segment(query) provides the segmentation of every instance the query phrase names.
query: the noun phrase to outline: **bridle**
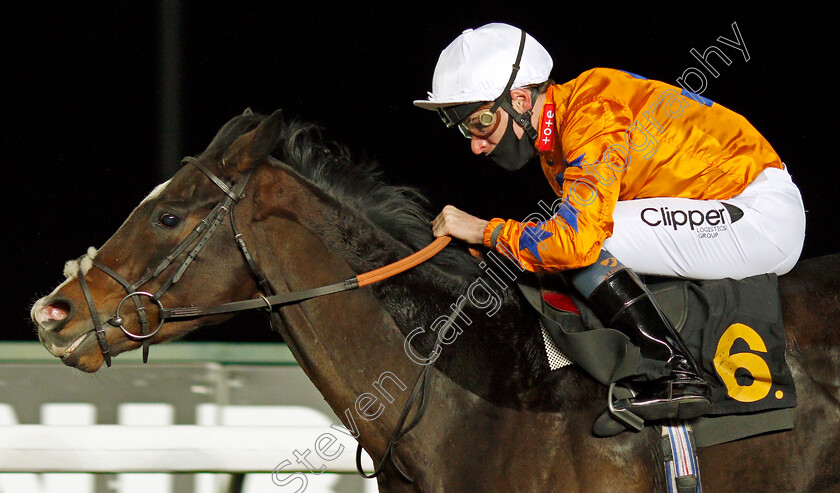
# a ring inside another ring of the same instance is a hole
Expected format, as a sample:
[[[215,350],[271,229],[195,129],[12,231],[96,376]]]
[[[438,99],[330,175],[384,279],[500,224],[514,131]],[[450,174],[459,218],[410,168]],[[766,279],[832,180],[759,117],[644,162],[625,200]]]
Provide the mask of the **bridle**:
[[[236,241],[264,292],[272,292],[268,282],[254,263],[236,227],[233,212],[234,206],[241,198],[253,171],[246,171],[235,185],[229,186],[196,158],[186,156],[181,163],[192,165],[210,179],[224,194],[217,204],[183,241],[173,248],[165,258],[155,266],[149,267],[137,281],[131,283],[113,269],[94,259],[92,265],[102,271],[122,286],[127,293],[118,304],[115,316],[104,323],[120,328],[127,337],[143,343],[143,362],[148,362],[149,341],[161,328],[167,319],[162,315],[165,311],[160,299],[172,286],[180,280],[183,274],[217,230],[227,213],[230,217]],[[105,330],[94,304],[92,296],[83,274],[79,273],[79,281],[90,312],[98,342],[107,366],[111,367],[110,347],[105,336]],[[141,330],[141,334],[135,334],[124,328],[121,307],[129,298],[134,302]],[[158,278],[171,264],[192,245],[192,249],[179,265],[154,293],[139,290],[142,286]],[[160,319],[157,327],[150,332],[149,321],[141,297],[148,297],[160,309]]]
[[[216,205],[185,239],[175,246],[165,258],[155,266],[147,268],[139,280],[131,283],[111,268],[94,259],[91,264],[120,284],[128,292],[118,304],[114,316],[104,323],[119,328],[130,339],[142,342],[144,364],[148,361],[150,340],[169,319],[191,318],[263,308],[271,312],[270,323],[275,330],[277,312],[272,311],[275,306],[286,305],[325,295],[356,289],[385,279],[418,265],[440,252],[451,240],[449,236],[440,237],[423,249],[396,262],[336,283],[306,290],[277,294],[249,251],[235,221],[234,207],[243,196],[246,187],[253,173],[253,169],[247,171],[232,186],[226,183],[196,158],[187,156],[182,160],[182,164],[195,166],[225,194]],[[192,307],[165,308],[159,300],[182,276],[223,222],[225,215],[229,216],[235,242],[246,261],[256,282],[264,294],[255,299],[238,301],[207,307]],[[371,475],[366,475],[361,465],[361,444],[357,446],[356,462],[359,473],[367,479],[380,475],[388,457],[404,481],[413,482],[396,461],[396,448],[400,439],[418,423],[424,414],[429,398],[427,388],[432,364],[424,365],[399,419],[397,428],[389,441],[382,459]],[[78,278],[93,321],[95,333],[106,365],[111,366],[110,347],[107,341],[104,328],[83,272],[79,272]],[[463,297],[455,306],[445,324],[438,329],[435,343],[430,355],[438,356],[445,336],[467,300]],[[123,304],[130,299],[134,302],[141,330],[141,334],[134,334],[124,327],[121,312]],[[156,279],[180,256],[192,246],[191,251],[154,293],[139,290],[142,286]],[[159,324],[150,332],[149,321],[141,297],[146,297],[159,308]],[[419,396],[422,400],[412,421],[406,426],[407,417]]]

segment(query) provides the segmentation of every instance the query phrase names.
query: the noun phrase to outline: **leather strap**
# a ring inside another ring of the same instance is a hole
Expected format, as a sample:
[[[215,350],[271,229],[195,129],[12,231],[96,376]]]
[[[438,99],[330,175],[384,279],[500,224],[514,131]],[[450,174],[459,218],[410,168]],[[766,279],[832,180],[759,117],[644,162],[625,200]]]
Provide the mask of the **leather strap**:
[[[107,274],[124,287],[128,293],[136,292],[136,288],[116,272],[104,265],[94,259],[92,264]],[[138,297],[134,296],[131,300],[134,302],[141,329],[141,335],[147,335],[150,329],[147,315],[142,305],[142,301]],[[150,347],[150,343],[149,339],[143,339],[142,344],[142,354],[143,362],[147,363]]]
[[[80,270],[77,276],[83,293],[90,312],[92,321],[94,325],[94,329],[105,363],[109,368],[111,365],[110,348],[107,342],[105,331],[102,325],[101,320],[94,304],[84,273]]]
[[[446,236],[437,238],[430,244],[421,250],[398,261],[383,267],[356,276],[360,287],[368,285],[382,280],[405,271],[426,261],[438,253],[451,241],[451,237]]]
[[[452,240],[447,236],[438,238],[423,249],[398,261],[378,269],[364,273],[337,283],[321,287],[247,300],[232,302],[210,307],[184,307],[164,309],[160,316],[165,319],[177,319],[236,312],[246,310],[284,305],[334,293],[356,289],[385,279],[405,271],[424,262],[438,253]],[[254,272],[256,277],[263,277],[258,267]],[[257,267],[255,262],[252,267]]]
[[[164,309],[160,316],[164,319],[178,319],[237,312],[247,310],[270,307],[298,302],[317,297],[354,289],[360,287],[356,278],[351,278],[341,282],[321,287],[247,300],[232,302],[209,307],[183,307]]]
[[[260,287],[263,293],[267,295],[273,295],[274,292],[264,272],[262,271],[253,258],[247,246],[241,233],[236,224],[233,208],[231,208],[229,215],[232,230],[234,234],[234,239],[249,267],[255,280]]]
[[[383,471],[386,461],[390,459],[392,464],[403,480],[409,483],[413,483],[413,479],[406,474],[396,459],[396,448],[401,438],[417,425],[422,418],[428,405],[429,397],[428,386],[431,374],[429,369],[434,366],[434,362],[424,365],[398,421],[397,427],[388,444],[381,460],[370,475],[365,474],[361,462],[361,444],[357,444],[356,459],[356,467],[360,475],[368,479],[377,477]],[[446,322],[438,331],[435,344],[429,355],[439,354],[446,333],[459,315],[466,303],[466,298],[461,297]],[[419,395],[421,396],[420,406],[411,422],[406,427],[405,422]]]
[[[232,189],[202,163],[197,159],[188,155],[182,160],[182,164],[187,163],[191,164],[208,177],[214,184],[231,198],[235,202],[239,201],[241,191],[238,193]]]
[[[520,69],[520,64],[523,53],[526,40],[526,32],[521,29],[521,34],[520,43],[516,59],[513,65],[511,74],[505,88],[495,102],[490,111],[495,112],[506,98],[507,98],[510,90],[515,80],[517,74]]]

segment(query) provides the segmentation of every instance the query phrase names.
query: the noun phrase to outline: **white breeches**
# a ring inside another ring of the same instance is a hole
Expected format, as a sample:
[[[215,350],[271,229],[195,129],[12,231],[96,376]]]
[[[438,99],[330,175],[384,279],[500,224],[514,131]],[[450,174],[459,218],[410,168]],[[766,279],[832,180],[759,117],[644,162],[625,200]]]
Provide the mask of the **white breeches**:
[[[704,279],[731,278],[738,279],[770,272],[782,275],[791,270],[799,258],[803,246],[805,230],[805,213],[800,193],[786,169],[766,168],[741,194],[726,200],[700,200],[680,198],[650,198],[618,202],[614,212],[614,234],[604,242],[604,248],[626,265],[641,274],[645,274]],[[736,207],[744,213],[740,218],[736,209],[729,210],[724,204]]]

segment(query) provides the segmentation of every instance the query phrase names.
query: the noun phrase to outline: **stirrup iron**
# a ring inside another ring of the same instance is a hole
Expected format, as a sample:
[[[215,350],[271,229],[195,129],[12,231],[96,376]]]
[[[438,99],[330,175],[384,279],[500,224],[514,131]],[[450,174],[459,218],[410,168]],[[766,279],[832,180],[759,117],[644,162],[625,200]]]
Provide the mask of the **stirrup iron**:
[[[616,409],[614,405],[614,390],[616,386],[616,382],[612,382],[609,387],[607,399],[608,405],[608,412],[614,419],[630,429],[637,431],[637,432],[642,430],[644,425],[644,420],[640,417],[628,409]]]

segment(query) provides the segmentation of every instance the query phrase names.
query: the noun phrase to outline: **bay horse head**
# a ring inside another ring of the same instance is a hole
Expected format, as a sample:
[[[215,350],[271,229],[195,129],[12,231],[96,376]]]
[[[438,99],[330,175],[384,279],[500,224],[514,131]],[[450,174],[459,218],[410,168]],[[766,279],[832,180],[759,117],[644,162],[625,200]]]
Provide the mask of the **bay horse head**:
[[[270,154],[279,140],[283,124],[280,110],[265,119],[256,119],[250,109],[223,127],[205,151],[195,158],[185,158],[183,167],[168,181],[158,186],[137,206],[124,223],[98,251],[92,248],[79,260],[68,262],[65,271],[66,281],[32,306],[31,315],[37,326],[39,338],[49,352],[58,357],[66,364],[93,373],[104,363],[110,364],[110,358],[143,345],[145,358],[150,343],[161,343],[181,336],[200,325],[223,322],[230,314],[163,324],[160,313],[164,306],[211,305],[234,299],[254,297],[261,288],[250,276],[246,260],[237,248],[232,227],[221,225],[234,220],[237,202],[254,192],[247,187],[251,174]],[[242,210],[252,207],[243,203]]]

